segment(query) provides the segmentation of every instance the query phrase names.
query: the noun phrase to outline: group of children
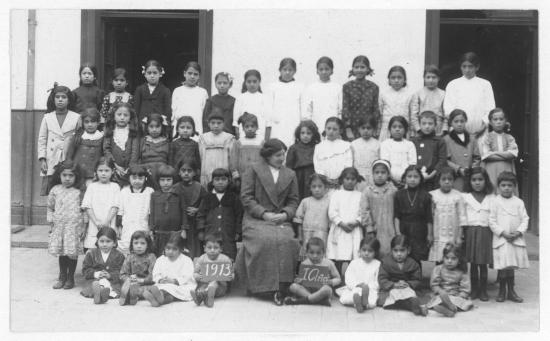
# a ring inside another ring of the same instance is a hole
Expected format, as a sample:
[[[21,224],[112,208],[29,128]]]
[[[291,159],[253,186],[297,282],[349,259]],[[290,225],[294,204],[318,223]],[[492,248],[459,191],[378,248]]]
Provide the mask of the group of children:
[[[206,262],[233,262],[236,258],[243,211],[239,195],[240,179],[250,165],[261,160],[259,151],[265,140],[276,137],[289,144],[285,164],[296,173],[301,201],[293,221],[302,246],[301,263],[329,267],[330,277],[319,290],[303,286],[300,277],[291,286],[285,304],[330,303],[334,287],[343,305],[354,305],[359,312],[376,305],[405,308],[425,316],[429,307],[448,316],[472,306],[470,299],[489,300],[486,292],[488,264],[497,269],[500,288],[497,300],[522,301],[514,290],[514,269],[528,267],[524,237],[528,219],[523,202],[518,198],[514,162],[519,152],[502,109],[492,108],[485,119],[474,113],[474,126],[468,126],[470,114],[459,108],[464,91],[450,97],[456,102],[449,111],[445,92],[437,87],[440,71],[431,65],[424,72],[425,87],[414,94],[407,90],[405,69],[397,65],[388,71],[389,88],[379,94],[378,86],[364,78],[373,73],[367,56],[355,57],[350,75],[355,78],[341,87],[329,80],[334,67],[331,59],[323,56],[316,65],[320,81],[304,90],[294,79],[297,64],[290,57],[281,60],[279,81],[262,94],[260,73],[254,69],[245,72],[242,97],[235,99],[227,93],[233,81],[229,73],[218,73],[214,79],[218,94],[209,98],[205,90],[197,86],[202,68],[195,62],[188,63],[184,70],[185,83],[172,94],[160,81],[165,71],[157,61],[147,61],[142,70],[147,83],[140,85],[133,96],[126,92],[126,70],[116,68],[112,82],[114,91],[106,95],[97,87],[97,70],[91,64],[80,67],[80,87],[73,91],[56,83],[48,100],[48,111],[40,128],[38,148],[43,176],[43,193],[48,195],[48,222],[52,223],[49,251],[59,257],[60,275],[54,288],[73,288],[78,255],[87,250],[82,271],[90,282],[81,294],[103,304],[109,297],[119,297],[121,304],[135,304],[140,297],[157,306],[176,300],[190,300],[212,306],[214,297],[224,296],[230,287],[226,281],[205,281],[200,267]],[[428,305],[422,305],[415,294],[421,279],[421,261],[437,261],[430,284],[435,295]],[[480,63],[474,53],[466,53],[460,65],[466,80],[473,80]],[[464,260],[471,264],[468,278]],[[480,104],[471,108],[473,113],[485,104]],[[484,130],[488,120],[490,133]]]

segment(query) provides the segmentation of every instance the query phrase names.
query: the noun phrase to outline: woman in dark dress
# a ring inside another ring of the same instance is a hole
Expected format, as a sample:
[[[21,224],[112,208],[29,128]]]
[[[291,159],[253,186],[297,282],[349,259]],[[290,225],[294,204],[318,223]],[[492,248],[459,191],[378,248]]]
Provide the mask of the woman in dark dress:
[[[294,235],[291,223],[299,203],[298,184],[295,173],[291,170],[284,166],[286,146],[279,139],[270,139],[265,143],[260,152],[263,160],[252,165],[244,174],[241,189],[241,198],[245,210],[242,224],[243,242],[243,249],[239,256],[240,275],[246,278],[248,292],[255,294],[271,294],[275,303],[281,306],[290,284],[294,278],[298,258],[299,244]]]

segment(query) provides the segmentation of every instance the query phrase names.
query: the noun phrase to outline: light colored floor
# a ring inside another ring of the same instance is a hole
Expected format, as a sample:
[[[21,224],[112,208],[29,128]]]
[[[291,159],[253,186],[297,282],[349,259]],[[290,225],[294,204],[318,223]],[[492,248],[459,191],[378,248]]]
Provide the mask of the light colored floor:
[[[193,302],[179,302],[153,309],[146,301],[140,301],[137,306],[118,306],[118,300],[112,300],[103,305],[94,305],[90,299],[86,299],[79,295],[80,289],[64,290],[52,290],[51,286],[57,277],[57,259],[49,255],[46,249],[12,248],[11,267],[11,331],[138,331],[191,332],[214,331],[267,332],[379,331],[439,331],[443,332],[466,331],[537,331],[539,327],[539,263],[532,260],[530,269],[516,272],[517,290],[526,301],[521,304],[509,302],[495,303],[496,285],[490,285],[491,302],[474,301],[476,306],[473,311],[460,313],[454,318],[445,318],[430,310],[429,317],[418,317],[409,312],[384,310],[379,308],[359,314],[352,308],[344,307],[334,299],[331,307],[311,306],[288,306],[278,307],[267,301],[245,296],[242,290],[235,290],[230,296],[216,300],[214,308],[198,307]],[[431,267],[425,263],[424,275],[428,276]],[[490,282],[494,281],[496,271],[490,271]],[[79,272],[82,259],[80,257],[77,272]],[[82,277],[78,276],[77,283],[82,283]]]

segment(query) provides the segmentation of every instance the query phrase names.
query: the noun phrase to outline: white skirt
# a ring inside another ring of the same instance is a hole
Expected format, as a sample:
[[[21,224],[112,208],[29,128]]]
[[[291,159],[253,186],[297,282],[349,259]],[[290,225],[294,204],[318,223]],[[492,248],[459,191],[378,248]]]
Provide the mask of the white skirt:
[[[529,268],[529,263],[527,251],[525,246],[517,246],[512,243],[506,242],[498,247],[493,249],[493,253],[494,269],[500,270],[507,269],[525,269]]]
[[[363,237],[362,229],[359,227],[354,228],[349,234],[341,228],[333,224],[332,223],[327,240],[327,258],[334,260],[348,261],[359,257],[358,253],[360,242]]]

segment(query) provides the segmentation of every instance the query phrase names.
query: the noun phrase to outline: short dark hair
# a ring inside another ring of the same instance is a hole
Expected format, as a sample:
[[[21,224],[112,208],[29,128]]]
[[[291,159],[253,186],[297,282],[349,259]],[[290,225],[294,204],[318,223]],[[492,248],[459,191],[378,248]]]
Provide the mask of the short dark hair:
[[[500,185],[501,182],[506,181],[512,182],[516,187],[517,185],[517,178],[515,174],[513,172],[509,171],[504,171],[500,173],[497,178],[497,185]]]
[[[322,248],[324,254],[325,252],[325,246],[324,242],[321,238],[317,237],[312,237],[307,241],[306,246],[306,252],[312,246],[318,246]]]
[[[208,242],[216,243],[219,244],[223,249],[223,238],[222,234],[218,232],[213,232],[215,233],[206,234],[204,242],[206,246],[207,241]]]
[[[282,150],[286,151],[287,150],[287,146],[280,140],[275,138],[272,138],[265,142],[260,151],[260,156],[265,160],[266,160],[273,155],[278,152]]]

